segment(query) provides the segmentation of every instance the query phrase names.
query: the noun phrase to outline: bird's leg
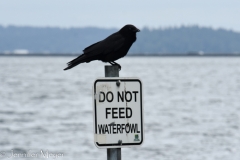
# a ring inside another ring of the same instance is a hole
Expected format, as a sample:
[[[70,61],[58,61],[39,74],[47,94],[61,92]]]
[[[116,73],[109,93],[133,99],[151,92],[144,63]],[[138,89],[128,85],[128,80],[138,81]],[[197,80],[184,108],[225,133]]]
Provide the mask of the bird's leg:
[[[121,66],[117,63],[113,61],[109,61],[110,64],[113,65],[117,65],[119,69],[119,72],[121,70]]]
[[[115,65],[115,63],[111,62],[110,60],[109,62],[111,65]]]
[[[113,61],[113,63],[112,61],[113,65],[117,65],[119,69],[120,72],[121,68],[121,65],[120,65],[117,63]]]

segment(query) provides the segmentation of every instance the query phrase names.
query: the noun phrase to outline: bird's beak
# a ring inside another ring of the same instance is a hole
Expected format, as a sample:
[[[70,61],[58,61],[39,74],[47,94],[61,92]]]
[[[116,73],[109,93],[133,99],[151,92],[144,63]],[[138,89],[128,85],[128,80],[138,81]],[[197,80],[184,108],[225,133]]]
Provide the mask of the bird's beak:
[[[141,31],[137,28],[136,27],[135,32],[139,32]]]

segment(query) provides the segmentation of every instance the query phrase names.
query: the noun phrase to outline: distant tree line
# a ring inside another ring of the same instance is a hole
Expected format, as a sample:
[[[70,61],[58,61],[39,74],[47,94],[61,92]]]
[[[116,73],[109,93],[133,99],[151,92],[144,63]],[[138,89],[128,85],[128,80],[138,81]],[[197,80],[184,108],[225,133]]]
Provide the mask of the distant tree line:
[[[154,29],[143,28],[137,35],[137,40],[133,45],[129,52],[133,54],[135,53],[142,54],[154,53],[157,54],[163,54],[196,53],[200,52],[209,53],[240,53],[240,33],[223,29],[217,29],[217,30],[210,28],[194,26],[186,27],[183,26],[178,28]],[[8,52],[12,52],[17,49],[24,49],[29,50],[30,53],[81,53],[84,48],[92,44],[105,38],[109,35],[118,30],[119,29],[107,29],[91,27],[81,28],[71,28],[67,29],[63,28],[51,28],[47,27],[43,28],[39,27],[24,27],[10,26],[6,27],[0,26],[0,53]]]

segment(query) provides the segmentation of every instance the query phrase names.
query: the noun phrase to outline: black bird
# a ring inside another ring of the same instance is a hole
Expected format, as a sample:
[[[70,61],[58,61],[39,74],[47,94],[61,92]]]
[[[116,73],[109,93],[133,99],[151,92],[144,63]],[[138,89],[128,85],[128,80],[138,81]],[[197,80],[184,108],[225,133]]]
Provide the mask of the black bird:
[[[119,32],[114,33],[105,39],[96,43],[93,44],[83,50],[83,54],[78,57],[67,63],[68,67],[63,70],[67,70],[72,68],[81,63],[87,62],[86,63],[90,62],[94,60],[100,60],[104,62],[108,62],[112,65],[116,65],[120,68],[118,69],[121,70],[121,66],[117,63],[113,61],[115,61],[125,56],[133,43],[136,41],[136,32],[137,32],[141,31],[133,25],[127,24],[129,25],[126,25],[118,31]]]

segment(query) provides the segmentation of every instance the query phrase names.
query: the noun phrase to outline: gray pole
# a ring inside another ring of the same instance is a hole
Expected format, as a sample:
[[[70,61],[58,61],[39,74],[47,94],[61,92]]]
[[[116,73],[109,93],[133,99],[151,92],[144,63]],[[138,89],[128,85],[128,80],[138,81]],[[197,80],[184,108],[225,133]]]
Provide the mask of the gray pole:
[[[121,160],[121,148],[108,148],[107,151],[107,160]],[[117,65],[113,65],[115,66],[105,66],[105,77],[119,77],[119,69]]]
[[[117,65],[112,66],[108,65],[106,65],[105,68],[105,77],[119,77],[119,69]]]

